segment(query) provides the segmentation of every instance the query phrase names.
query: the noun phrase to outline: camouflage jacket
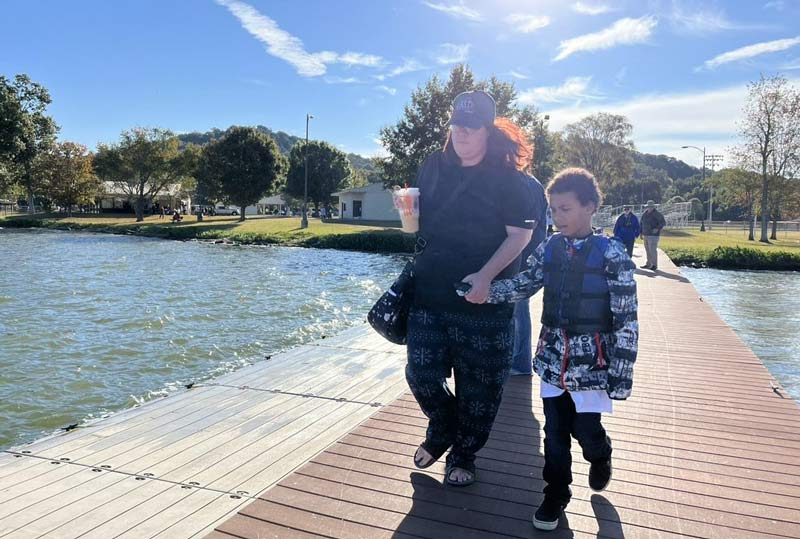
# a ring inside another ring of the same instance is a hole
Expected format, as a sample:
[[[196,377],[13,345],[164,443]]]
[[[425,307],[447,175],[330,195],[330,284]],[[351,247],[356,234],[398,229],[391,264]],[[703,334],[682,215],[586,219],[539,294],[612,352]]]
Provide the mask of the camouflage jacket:
[[[591,390],[606,390],[610,398],[623,401],[631,395],[633,368],[637,355],[638,333],[636,285],[634,279],[635,266],[626,253],[624,245],[612,238],[604,254],[606,276],[610,293],[613,328],[611,332],[594,334],[568,335],[562,328],[542,326],[534,361],[534,369],[544,382],[570,391]],[[528,259],[528,269],[512,278],[494,281],[491,287],[488,303],[514,302],[532,296],[542,288],[544,273],[543,259],[545,246],[549,240],[544,240]],[[569,239],[557,235],[550,239],[557,241],[568,241],[576,252],[583,246],[585,239]]]

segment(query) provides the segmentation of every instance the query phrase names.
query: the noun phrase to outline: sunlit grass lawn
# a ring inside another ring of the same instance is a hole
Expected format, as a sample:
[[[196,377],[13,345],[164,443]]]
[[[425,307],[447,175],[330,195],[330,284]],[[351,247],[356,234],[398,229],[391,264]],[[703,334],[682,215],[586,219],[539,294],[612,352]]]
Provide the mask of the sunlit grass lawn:
[[[134,227],[150,231],[161,229],[189,229],[200,237],[203,232],[213,232],[213,236],[234,238],[238,236],[253,234],[300,240],[311,237],[363,232],[369,230],[387,230],[382,227],[375,227],[345,224],[325,223],[318,219],[311,218],[307,229],[300,229],[300,217],[272,217],[248,216],[244,222],[240,221],[238,216],[203,216],[203,221],[198,223],[196,215],[186,215],[180,223],[173,223],[171,216],[148,215],[142,222],[137,223],[134,215],[109,216],[87,215],[75,215],[71,217],[56,215],[48,215],[44,217],[49,221],[65,225],[72,223],[80,226],[93,225],[123,231]]]
[[[704,232],[688,229],[665,229],[658,246],[664,250],[677,249],[696,249],[706,251],[710,251],[719,246],[728,247],[744,247],[757,249],[789,251],[794,252],[800,250],[800,232],[785,232],[779,231],[777,235],[778,239],[772,240],[770,244],[759,243],[760,229],[755,231],[756,241],[747,241],[748,230],[729,228],[727,230],[723,227]]]

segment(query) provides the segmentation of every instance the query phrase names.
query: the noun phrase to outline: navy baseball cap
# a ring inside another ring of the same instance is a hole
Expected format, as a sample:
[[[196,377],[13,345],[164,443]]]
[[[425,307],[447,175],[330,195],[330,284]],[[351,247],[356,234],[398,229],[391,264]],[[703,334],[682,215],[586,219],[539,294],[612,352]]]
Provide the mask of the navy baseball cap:
[[[453,102],[453,109],[451,117],[448,124],[451,125],[463,126],[476,129],[493,125],[496,113],[496,105],[494,100],[491,95],[483,91],[468,91],[457,95]]]

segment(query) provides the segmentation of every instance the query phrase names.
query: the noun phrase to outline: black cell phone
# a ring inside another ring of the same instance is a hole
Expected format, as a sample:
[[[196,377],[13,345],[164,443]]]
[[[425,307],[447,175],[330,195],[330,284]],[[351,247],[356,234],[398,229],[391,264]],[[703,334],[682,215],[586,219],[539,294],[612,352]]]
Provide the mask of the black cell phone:
[[[463,282],[453,283],[457,294],[462,297],[467,295],[470,291],[472,287],[471,283]]]

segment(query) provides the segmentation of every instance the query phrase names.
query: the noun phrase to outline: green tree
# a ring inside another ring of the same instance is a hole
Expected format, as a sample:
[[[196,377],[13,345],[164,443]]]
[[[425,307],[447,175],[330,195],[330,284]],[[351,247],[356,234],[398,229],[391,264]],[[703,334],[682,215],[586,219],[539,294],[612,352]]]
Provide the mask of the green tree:
[[[285,189],[286,193],[291,196],[302,200],[304,195],[305,179],[304,156],[307,156],[308,166],[308,198],[317,208],[330,202],[332,193],[345,188],[354,187],[356,182],[365,182],[366,178],[362,176],[354,177],[352,168],[346,154],[337,149],[326,142],[318,141],[309,141],[308,146],[303,140],[292,147],[289,157],[289,167]]]
[[[259,199],[274,190],[285,170],[285,160],[274,140],[253,127],[232,127],[222,137],[207,144],[203,149],[197,176],[197,188],[206,198],[219,200],[241,208],[239,221],[245,221],[245,207],[257,203]]]
[[[485,90],[495,98],[497,116],[509,118],[525,131],[530,142],[536,145],[533,169],[543,175],[553,172],[544,165],[552,152],[552,141],[546,134],[547,126],[535,108],[517,104],[517,92],[513,83],[502,81],[493,76],[487,80],[478,81],[468,66],[460,63],[452,69],[446,82],[442,81],[435,75],[412,93],[410,103],[406,104],[403,116],[396,124],[382,128],[379,136],[382,146],[391,154],[380,162],[381,175],[386,186],[397,184],[414,184],[419,166],[428,155],[441,148],[446,138],[452,101],[459,93],[470,90]],[[539,177],[545,184],[550,177]]]
[[[111,145],[100,144],[94,159],[94,171],[101,180],[111,182],[125,193],[133,203],[137,222],[143,221],[145,205],[168,187],[179,185],[195,173],[196,163],[196,152],[180,152],[178,140],[171,131],[158,128],[138,128],[122,132],[119,142]]]
[[[42,155],[39,164],[41,168],[43,177],[47,179],[46,190],[47,196],[55,203],[66,208],[71,217],[73,205],[88,204],[92,202],[100,189],[99,181],[94,173],[92,165],[92,157],[85,146],[71,142],[56,143],[50,151]]]
[[[58,128],[53,119],[44,113],[51,100],[49,93],[42,85],[31,81],[27,75],[19,74],[11,81],[0,75],[0,161],[3,165],[6,183],[10,183],[9,177],[13,177],[26,192],[29,204],[29,212],[35,212],[35,195],[41,191],[46,179],[38,174],[37,159],[52,147]]]
[[[771,186],[776,183],[776,189],[781,185],[780,178],[793,177],[800,159],[800,92],[781,76],[766,78],[762,75],[760,79],[750,84],[747,101],[743,111],[744,115],[740,123],[740,135],[743,141],[737,152],[757,159],[761,176],[761,232],[759,241],[769,243],[768,234],[768,225],[771,213],[780,215],[780,203],[783,197],[779,194],[770,195]],[[775,230],[776,223],[772,223]]]
[[[576,166],[585,168],[595,175],[602,188],[606,189],[615,183],[629,179],[634,170],[632,153],[634,145],[631,139],[632,126],[625,116],[601,112],[584,118],[572,124],[568,124],[563,131],[562,160],[566,166]]]
[[[746,156],[739,156],[737,166],[724,169],[715,173],[716,199],[726,204],[740,207],[744,209],[746,218],[749,224],[749,231],[748,240],[754,241],[754,216],[756,202],[760,194],[761,184],[761,179],[755,163]]]

